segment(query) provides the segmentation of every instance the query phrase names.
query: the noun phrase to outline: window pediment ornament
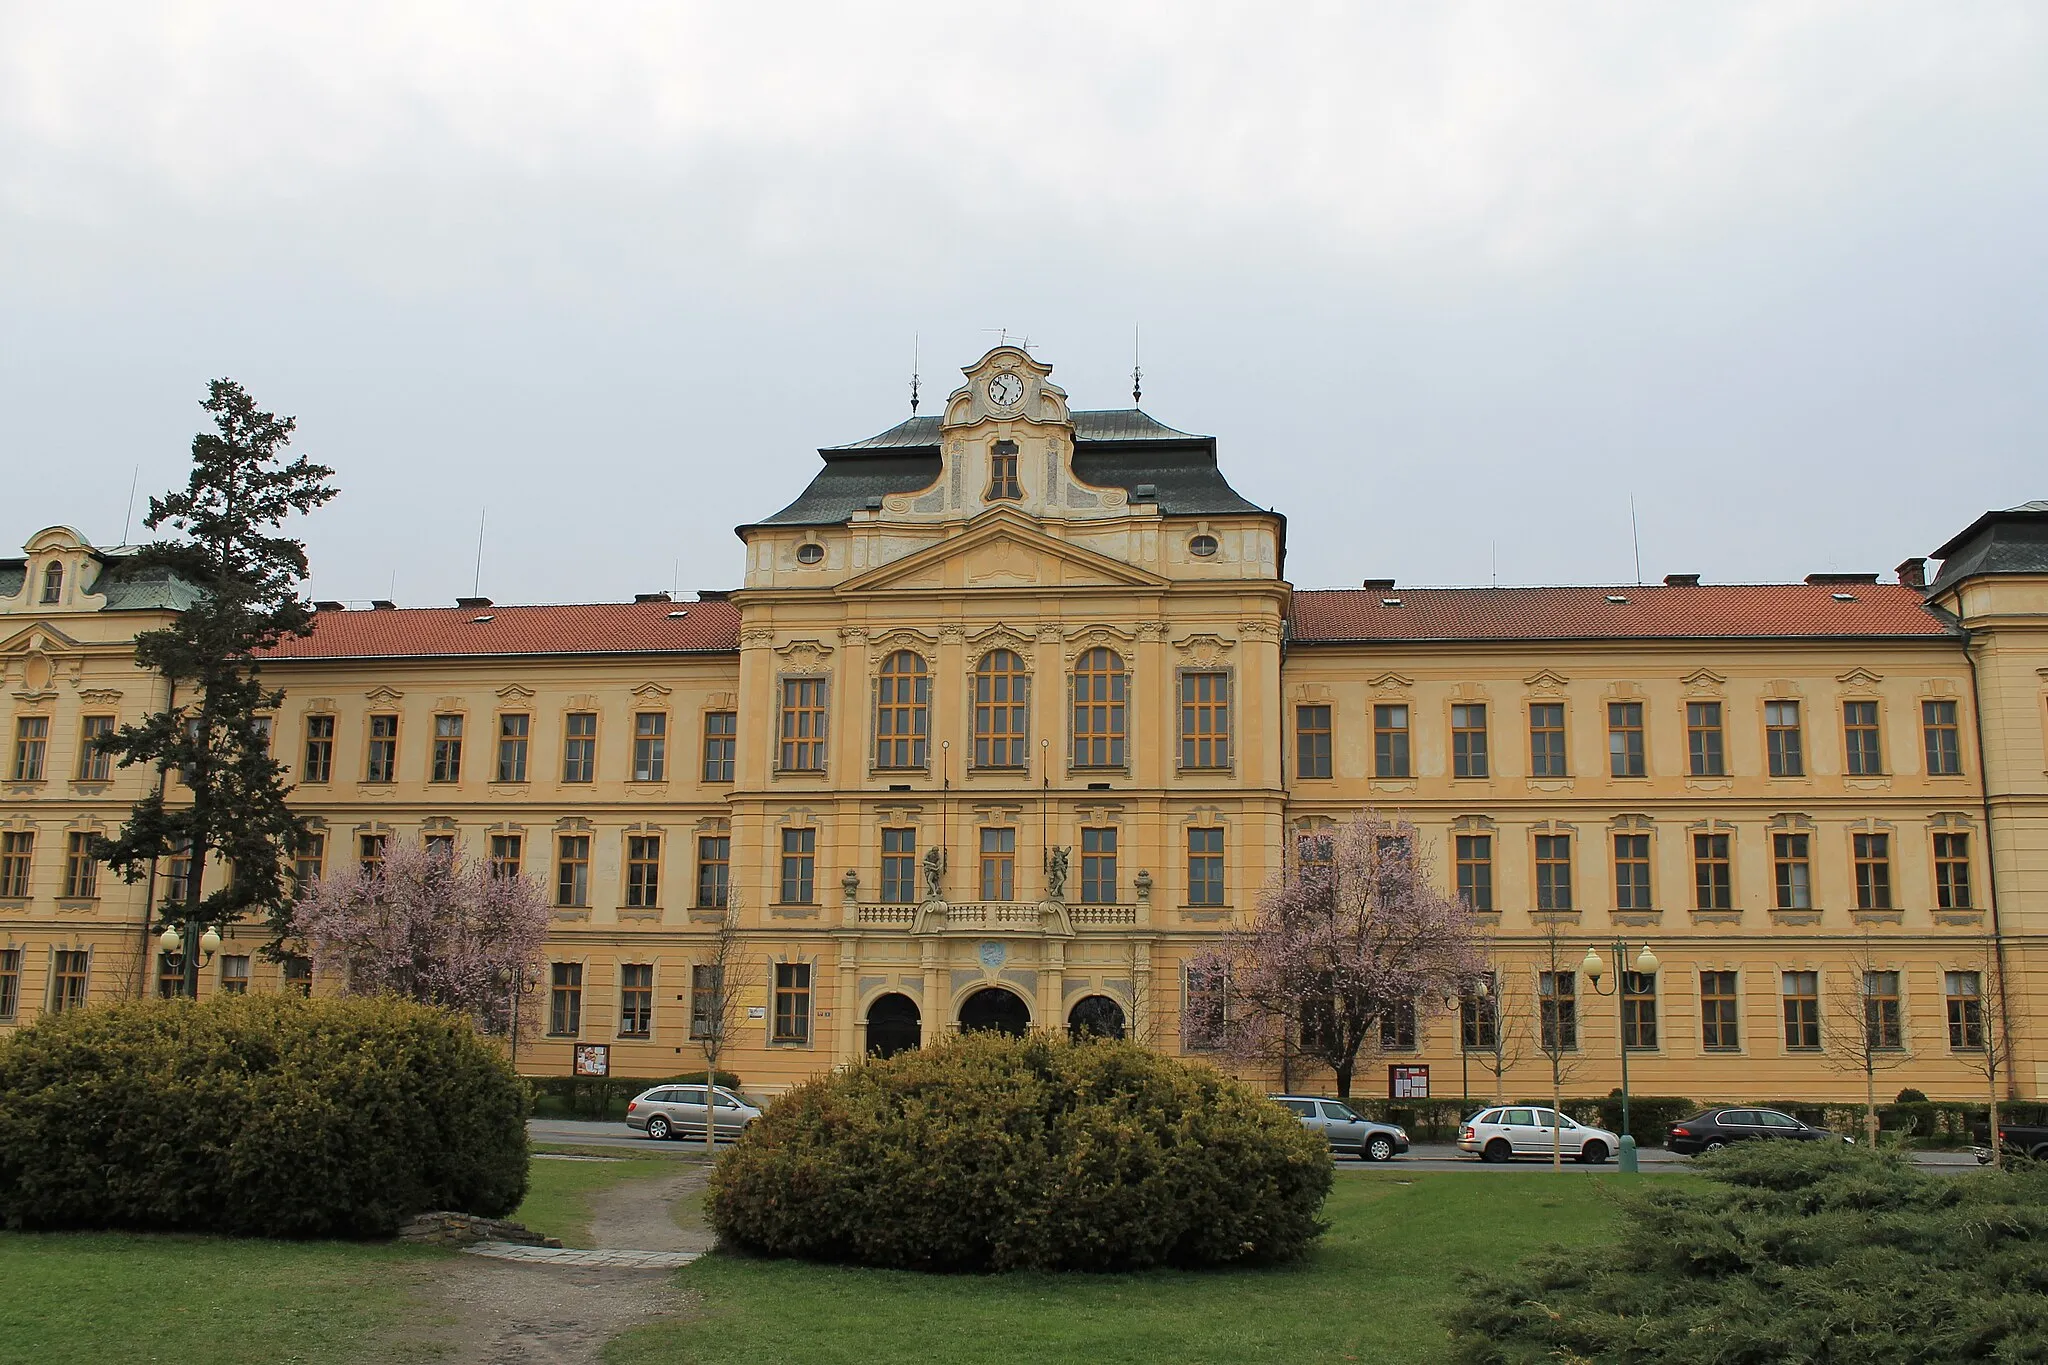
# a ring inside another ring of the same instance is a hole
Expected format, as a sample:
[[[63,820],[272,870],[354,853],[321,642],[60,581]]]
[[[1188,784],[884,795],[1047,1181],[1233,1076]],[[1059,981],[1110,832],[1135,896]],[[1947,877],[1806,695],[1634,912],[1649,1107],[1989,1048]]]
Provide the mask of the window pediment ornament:
[[[646,701],[659,701],[672,695],[673,689],[653,681],[649,681],[633,689],[631,695]]]
[[[1281,634],[1281,627],[1278,621],[1269,619],[1260,618],[1244,620],[1237,623],[1238,632],[1241,638],[1252,639],[1270,639],[1277,640]]]
[[[1707,818],[1688,824],[1687,829],[1692,833],[1734,834],[1737,827],[1725,821],[1713,818]]]
[[[400,701],[404,696],[403,692],[387,686],[380,686],[365,693],[366,700],[378,704],[388,704]]]
[[[1812,820],[1806,815],[1788,812],[1774,815],[1767,824],[1769,829],[1780,832],[1804,832],[1811,831],[1813,827]]]
[[[434,707],[437,711],[450,712],[458,712],[465,709],[466,703],[464,698],[457,696],[443,696],[435,699]]]
[[[498,689],[496,695],[502,700],[516,702],[531,700],[535,694],[533,690],[522,685],[515,683]]]
[[[774,648],[774,652],[783,659],[788,666],[800,669],[819,667],[834,651],[834,646],[814,638],[792,640]]]
[[[933,633],[908,627],[898,627],[864,636],[874,652],[885,654],[900,649],[907,649],[922,655],[935,648],[939,642],[939,636]]]
[[[1332,701],[1331,689],[1327,685],[1312,683],[1304,683],[1293,686],[1291,697],[1293,701],[1307,703],[1328,703]]]
[[[1497,830],[1497,823],[1490,817],[1483,815],[1469,814],[1458,817],[1452,821],[1451,828],[1457,832],[1491,832]]]
[[[1835,677],[1838,683],[1853,691],[1865,691],[1874,689],[1883,680],[1882,676],[1863,668],[1859,667]]]
[[[1197,632],[1173,641],[1173,646],[1183,657],[1185,663],[1195,666],[1211,666],[1225,663],[1228,651],[1236,647],[1237,642],[1212,633]]]
[[[1727,681],[1727,677],[1702,666],[1683,676],[1680,681],[1690,694],[1719,695]]]
[[[1413,687],[1415,679],[1397,672],[1387,671],[1366,679],[1366,685],[1379,693],[1403,692]]]
[[[83,690],[80,694],[80,700],[87,705],[115,705],[122,699],[123,693],[119,689],[96,688]]]
[[[1562,690],[1570,682],[1569,677],[1547,668],[1523,679],[1523,685],[1535,692],[1545,694],[1553,694]]]
[[[998,624],[969,637],[978,659],[997,649],[1008,649],[1015,653],[1023,660],[1028,672],[1031,661],[1031,638],[1006,625]]]
[[[1654,832],[1654,822],[1649,816],[1640,814],[1622,814],[1614,817],[1610,822],[1610,828],[1619,831]]]
[[[1136,639],[1132,633],[1113,626],[1093,625],[1066,633],[1064,657],[1067,665],[1070,669],[1080,657],[1095,648],[1107,648],[1121,655]]]

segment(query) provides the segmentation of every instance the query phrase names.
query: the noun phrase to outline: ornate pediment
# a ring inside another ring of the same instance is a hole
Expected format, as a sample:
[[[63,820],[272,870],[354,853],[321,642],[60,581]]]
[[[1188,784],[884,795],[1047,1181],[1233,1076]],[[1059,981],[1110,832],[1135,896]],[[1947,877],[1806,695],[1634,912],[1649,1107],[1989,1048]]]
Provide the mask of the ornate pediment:
[[[1569,677],[1547,668],[1523,679],[1524,685],[1534,691],[1549,693],[1560,691],[1569,684]]]
[[[848,580],[835,590],[841,593],[1011,587],[1094,588],[1165,587],[1167,580],[1135,566],[1044,534],[1031,520],[1008,508],[996,508],[977,517],[962,533]]]
[[[1700,667],[1685,675],[1679,680],[1691,694],[1718,694],[1726,684],[1728,677],[1705,667]]]
[[[815,638],[792,639],[774,648],[774,652],[782,659],[784,668],[807,669],[820,667],[834,651],[834,646]]]
[[[1064,656],[1069,666],[1084,653],[1095,648],[1107,648],[1124,657],[1128,666],[1129,652],[1136,639],[1133,632],[1111,625],[1091,625],[1067,632],[1064,639]]]
[[[1859,667],[1836,676],[1836,681],[1846,687],[1856,690],[1873,690],[1882,680],[1882,676],[1863,668]]]
[[[365,693],[365,699],[374,704],[386,705],[395,703],[401,700],[404,693],[387,685],[382,685]]]
[[[658,701],[672,695],[673,689],[653,681],[649,681],[633,689],[632,696],[648,701]]]

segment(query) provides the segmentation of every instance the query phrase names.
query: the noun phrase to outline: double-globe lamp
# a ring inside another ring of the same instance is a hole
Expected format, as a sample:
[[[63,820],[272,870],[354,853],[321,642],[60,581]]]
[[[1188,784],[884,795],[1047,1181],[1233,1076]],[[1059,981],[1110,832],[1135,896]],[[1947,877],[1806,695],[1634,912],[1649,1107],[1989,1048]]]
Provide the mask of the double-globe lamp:
[[[1620,1058],[1620,1086],[1622,1113],[1618,1158],[1622,1171],[1637,1170],[1636,1143],[1631,1130],[1629,1107],[1627,993],[1624,983],[1618,983],[1612,993],[1617,996],[1620,1013],[1618,1039]],[[1596,946],[1590,947],[1580,967],[1591,983],[1596,994],[1607,994],[1600,989],[1600,982],[1606,968]],[[1640,976],[1654,976],[1660,963],[1646,942],[1634,962],[1634,971]],[[1623,962],[1626,955],[1626,942],[1618,939],[1613,946],[1617,963]]]

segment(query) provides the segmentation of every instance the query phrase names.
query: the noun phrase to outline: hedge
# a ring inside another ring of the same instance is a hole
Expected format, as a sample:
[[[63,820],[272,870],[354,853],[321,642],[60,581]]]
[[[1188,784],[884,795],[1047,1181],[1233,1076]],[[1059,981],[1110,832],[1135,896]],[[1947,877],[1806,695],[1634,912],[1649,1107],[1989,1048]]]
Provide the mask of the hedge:
[[[602,1120],[616,1117],[623,1118],[626,1103],[645,1091],[659,1085],[702,1085],[707,1073],[702,1069],[670,1077],[658,1078],[610,1077],[606,1078],[551,1077],[529,1079],[535,1094],[534,1113],[536,1117],[558,1117]],[[719,1070],[714,1084],[736,1092],[740,1090],[740,1079],[736,1073]]]
[[[1215,1070],[1122,1042],[976,1034],[846,1068],[785,1092],[717,1165],[710,1183],[710,1220],[728,1242],[758,1253],[931,1271],[1107,1270],[1285,1260],[1302,1254],[1325,1229],[1317,1214],[1333,1178],[1327,1144],[1284,1109]]]
[[[421,1211],[444,1209],[501,1217],[519,1205],[527,1187],[526,1088],[498,1053],[457,1016],[399,1001],[222,995],[204,1002],[138,1001],[45,1016],[0,1042],[0,1224],[10,1228],[132,1228],[286,1237],[380,1237]]]

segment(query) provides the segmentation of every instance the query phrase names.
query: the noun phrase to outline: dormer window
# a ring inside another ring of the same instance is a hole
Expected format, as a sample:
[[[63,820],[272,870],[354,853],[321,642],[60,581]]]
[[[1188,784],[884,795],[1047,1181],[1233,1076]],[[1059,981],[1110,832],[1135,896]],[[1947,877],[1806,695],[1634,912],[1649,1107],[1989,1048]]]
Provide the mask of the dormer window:
[[[1014,441],[1000,440],[993,445],[991,453],[991,481],[986,497],[986,501],[1009,500],[1020,500],[1022,495],[1018,477],[1018,447]]]
[[[55,605],[61,602],[64,571],[62,561],[51,560],[44,570],[40,603],[46,605]]]
[[[822,546],[815,543],[806,543],[799,546],[796,552],[796,557],[799,562],[806,565],[813,565],[821,562],[824,557],[824,550]]]

